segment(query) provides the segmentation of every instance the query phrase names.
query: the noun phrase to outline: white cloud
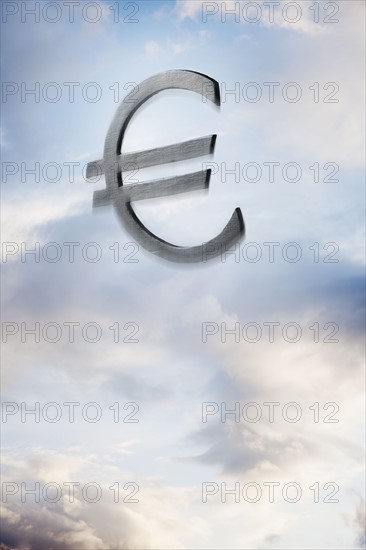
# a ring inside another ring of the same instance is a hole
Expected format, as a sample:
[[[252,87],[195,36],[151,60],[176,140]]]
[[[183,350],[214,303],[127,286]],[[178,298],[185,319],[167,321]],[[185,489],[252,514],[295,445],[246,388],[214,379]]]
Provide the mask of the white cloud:
[[[9,194],[2,200],[2,222],[3,242],[12,242],[16,243],[42,241],[41,233],[45,238],[44,227],[49,223],[66,219],[89,209],[91,200],[90,189],[82,178],[77,178],[74,183],[66,182],[59,182],[57,186],[50,184],[41,188],[27,187],[23,190]]]
[[[251,26],[258,24],[269,28],[277,27],[291,31],[302,32],[308,34],[315,35],[328,32],[328,26],[320,22],[328,15],[332,20],[337,18],[330,6],[331,13],[320,13],[319,19],[320,23],[314,22],[317,15],[307,8],[306,4],[296,3],[288,6],[277,3],[272,5],[264,0],[259,0],[255,3],[251,3],[246,0],[223,0],[219,2],[208,2],[204,0],[176,0],[176,4],[175,11],[179,21],[190,19],[196,22],[206,23],[213,22],[221,23],[229,25],[230,23],[241,24]]]
[[[6,138],[5,130],[2,128],[1,127],[0,134],[0,147],[3,148],[7,147],[9,144]]]
[[[232,186],[221,183],[216,175],[209,195],[188,197],[185,202],[167,198],[141,207],[142,219],[158,235],[180,244],[201,242],[223,226],[237,200],[245,204],[250,240],[270,240],[295,235],[303,240],[341,233],[341,264],[321,265],[305,261],[298,266],[280,261],[236,264],[232,257],[225,263],[211,263],[197,268],[169,265],[139,252],[137,265],[114,261],[109,246],[117,241],[122,247],[130,239],[117,223],[112,209],[92,217],[91,201],[93,188],[83,180],[41,187],[9,188],[4,197],[6,239],[10,241],[81,241],[98,241],[103,248],[103,260],[95,265],[80,261],[73,264],[22,263],[18,256],[5,265],[4,302],[9,320],[45,323],[51,321],[99,322],[104,330],[102,342],[21,343],[18,335],[6,344],[3,390],[8,400],[124,402],[134,400],[141,405],[141,422],[130,430],[128,425],[40,425],[7,422],[7,440],[19,448],[5,455],[6,479],[53,481],[96,479],[106,490],[115,481],[138,480],[141,484],[141,505],[133,509],[115,505],[110,498],[99,506],[62,501],[59,506],[22,506],[9,502],[4,515],[8,547],[59,548],[131,548],[295,548],[305,541],[308,547],[350,547],[356,537],[360,540],[360,516],[349,493],[359,484],[362,396],[360,331],[361,308],[359,276],[361,232],[353,231],[352,212],[343,205],[357,202],[357,189],[342,180],[340,187],[289,187]],[[72,65],[63,64],[62,80],[95,80],[103,73],[103,82],[150,76],[152,59],[164,71],[181,58],[193,69],[205,71],[218,79],[224,75],[266,79],[272,68],[271,46],[279,45],[278,81],[298,79],[306,85],[315,79],[342,79],[342,102],[336,105],[275,105],[223,104],[219,121],[211,119],[203,132],[206,113],[198,100],[196,110],[178,105],[176,119],[167,108],[168,98],[156,106],[157,122],[141,116],[141,127],[134,120],[133,149],[154,145],[165,138],[172,142],[222,129],[215,158],[229,161],[257,155],[266,160],[276,158],[337,161],[357,171],[360,164],[358,109],[361,76],[358,72],[361,26],[353,4],[348,4],[341,24],[317,35],[308,20],[291,29],[299,31],[293,46],[290,28],[264,31],[268,42],[259,49],[252,73],[243,71],[249,50],[243,55],[233,33],[231,57],[223,56],[230,49],[229,24],[207,31],[208,26],[166,25],[156,41],[139,42],[127,24],[117,38],[117,25],[100,27],[97,33],[83,25],[84,49],[66,33],[48,43],[46,31],[38,51],[47,51],[45,65],[36,76],[54,77],[54,54],[74,53]],[[293,508],[261,502],[254,506],[216,501],[204,506],[200,500],[200,481],[266,481],[290,476],[308,487],[315,479],[340,481],[345,489],[339,506],[297,505]],[[341,423],[313,425],[307,416],[301,424],[201,424],[201,401],[255,401],[298,401],[307,413],[314,402],[339,402]],[[307,327],[316,321],[342,324],[339,344],[316,344],[305,337],[298,343],[257,344],[221,342],[220,335],[201,343],[202,321],[232,324],[266,320],[284,323],[294,320]],[[101,153],[107,119],[116,109],[111,93],[104,103],[95,104],[85,117],[75,110],[75,127],[57,140],[59,147],[80,150],[80,135],[75,136],[75,129],[89,123],[96,137],[82,147]],[[139,345],[114,344],[109,326],[116,322],[138,321],[141,328]],[[51,110],[35,134],[48,142],[61,116],[71,123],[69,104],[55,116]],[[175,17],[199,21],[200,1],[177,2]],[[20,56],[18,79],[32,78],[33,57]],[[17,135],[32,145],[32,141],[20,125],[9,138],[15,144]],[[154,37],[156,30],[140,19],[144,37]],[[257,37],[253,32],[247,45],[255,50]],[[156,16],[160,24],[168,10],[162,8]],[[170,168],[185,173],[186,165]],[[249,33],[249,26],[236,26]]]
[[[160,51],[160,47],[158,43],[154,41],[150,41],[145,44],[145,51],[148,56],[153,57],[157,55]]]
[[[193,1],[189,0],[176,0],[176,12],[179,20],[182,21],[186,18],[190,18],[191,19],[196,20],[198,14],[202,12],[202,1],[200,0]]]

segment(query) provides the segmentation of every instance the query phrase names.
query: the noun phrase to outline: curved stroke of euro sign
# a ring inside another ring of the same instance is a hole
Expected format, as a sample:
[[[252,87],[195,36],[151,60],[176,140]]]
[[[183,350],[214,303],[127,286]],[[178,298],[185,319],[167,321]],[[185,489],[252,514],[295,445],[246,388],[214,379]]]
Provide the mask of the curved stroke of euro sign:
[[[105,174],[106,189],[95,191],[93,201],[93,207],[113,204],[122,225],[126,230],[143,248],[156,255],[172,262],[191,263],[214,258],[244,237],[245,229],[243,217],[240,208],[236,208],[229,221],[221,233],[211,240],[198,246],[190,247],[177,246],[159,238],[146,228],[137,216],[131,204],[134,201],[206,189],[209,185],[211,170],[200,171],[183,175],[135,184],[123,185],[122,172],[131,169],[131,165],[141,168],[169,163],[198,157],[213,153],[217,136],[213,135],[187,141],[168,146],[125,154],[121,154],[122,143],[128,125],[132,117],[142,104],[159,92],[169,89],[183,89],[197,93],[219,106],[220,102],[219,84],[214,80],[203,74],[186,70],[171,70],[151,77],[145,80],[134,90],[128,94],[118,108],[110,126],[105,141],[103,160],[90,162],[87,166],[86,178],[90,179],[99,174]]]

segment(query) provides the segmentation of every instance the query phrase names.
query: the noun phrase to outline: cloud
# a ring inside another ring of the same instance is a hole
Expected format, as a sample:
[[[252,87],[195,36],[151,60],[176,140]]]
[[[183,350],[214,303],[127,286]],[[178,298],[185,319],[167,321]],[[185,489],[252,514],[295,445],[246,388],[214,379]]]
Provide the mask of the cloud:
[[[175,7],[177,15],[179,20],[182,21],[187,18],[194,20],[196,20],[198,14],[202,12],[202,2],[199,0],[195,1],[187,0],[177,0]]]
[[[6,137],[5,130],[2,128],[1,127],[0,134],[0,147],[3,148],[4,148],[9,146],[9,144]]]
[[[354,524],[356,529],[358,533],[357,537],[356,542],[359,548],[366,548],[366,525],[365,506],[364,502],[360,501],[360,502],[355,513]]]
[[[160,51],[160,47],[158,43],[154,41],[150,41],[145,44],[145,51],[148,56],[156,56]]]
[[[23,189],[18,189],[4,194],[2,206],[3,212],[2,228],[3,232],[3,242],[14,242],[18,244],[23,243],[43,240],[41,235],[46,236],[48,223],[67,219],[89,209],[89,191],[86,185],[82,186],[85,181],[79,178],[72,184],[67,181],[59,182],[57,186],[50,185],[48,186],[27,188],[24,196]]]
[[[62,550],[70,550],[77,548],[90,550],[127,548],[132,550],[162,548],[186,548],[181,541],[186,533],[185,522],[178,512],[179,507],[175,508],[169,505],[170,501],[186,501],[188,494],[187,489],[163,486],[158,480],[138,479],[139,491],[135,494],[140,502],[134,503],[121,502],[125,496],[122,487],[131,480],[118,466],[111,468],[101,462],[96,462],[94,457],[75,457],[75,449],[72,455],[52,453],[46,449],[42,449],[42,460],[44,467],[39,469],[40,451],[28,449],[29,461],[20,460],[10,452],[12,460],[7,462],[5,482],[16,479],[25,483],[27,488],[40,481],[40,495],[46,482],[58,483],[62,490],[61,499],[51,505],[42,495],[40,504],[35,503],[31,496],[27,496],[27,505],[20,504],[20,494],[14,497],[8,496],[4,509],[2,537],[3,543],[21,549],[45,550],[55,545]],[[83,495],[82,490],[86,483],[95,483],[95,475],[102,467],[104,483],[98,476],[101,500],[92,504]],[[51,479],[49,474],[54,464],[67,460],[71,470],[55,473]],[[63,483],[73,481],[79,484],[74,493],[75,500],[71,502],[69,489]],[[108,488],[115,484],[118,479],[121,489],[118,503],[114,502],[116,493]],[[194,538],[202,526],[193,519],[189,535]]]
[[[229,88],[238,81],[299,80],[307,94],[310,83],[339,80],[341,101],[337,104],[293,104],[281,103],[223,102],[220,114],[214,114],[198,99],[168,92],[133,119],[125,144],[135,150],[218,132],[215,161],[231,168],[236,161],[301,161],[305,172],[315,161],[340,163],[340,184],[311,183],[308,172],[298,185],[223,181],[218,173],[213,176],[209,194],[177,200],[171,197],[136,207],[146,225],[160,236],[178,244],[196,244],[220,231],[236,205],[242,205],[247,225],[247,242],[281,241],[273,264],[265,253],[256,264],[243,261],[241,244],[238,264],[231,254],[225,262],[176,267],[137,249],[137,263],[126,263],[130,238],[119,225],[112,208],[92,213],[92,189],[104,187],[104,180],[94,187],[80,178],[72,185],[63,180],[54,185],[9,184],[4,194],[6,240],[60,244],[64,256],[56,263],[13,255],[4,266],[3,302],[6,321],[46,324],[51,321],[99,322],[104,332],[100,343],[90,344],[79,335],[72,344],[64,334],[59,343],[21,341],[19,333],[4,345],[3,396],[8,400],[31,404],[52,401],[99,402],[106,413],[103,421],[92,426],[83,422],[50,424],[12,419],[3,426],[7,443],[5,480],[36,481],[98,480],[108,498],[97,505],[80,501],[21,505],[16,499],[6,504],[4,545],[23,549],[124,548],[220,548],[317,547],[351,546],[356,537],[361,544],[361,517],[348,493],[360,485],[363,335],[364,324],[361,241],[363,237],[358,195],[362,182],[359,114],[361,17],[355,3],[348,3],[339,24],[316,31],[308,19],[294,26],[236,25],[238,36],[249,36],[240,44],[231,24],[200,25],[201,2],[178,2],[173,13],[168,3],[154,13],[152,27],[149,3],[141,2],[138,25],[112,25],[111,14],[98,28],[84,25],[56,27],[52,33],[43,25],[9,25],[6,32],[9,55],[6,79],[20,81],[100,81],[104,96],[96,104],[61,102],[54,106],[16,100],[5,105],[11,120],[6,135],[19,159],[87,159],[86,150],[101,156],[105,134],[118,102],[109,86],[119,84],[119,102],[133,81],[139,82],[154,72],[174,68],[179,58],[186,67],[212,75]],[[250,504],[215,501],[202,505],[201,482],[296,480],[308,488],[316,476],[319,482],[334,480],[342,486],[342,498],[337,505],[266,503]],[[203,401],[234,402],[278,402],[298,401],[304,414],[299,423],[277,422],[240,423],[200,422]],[[295,345],[281,339],[271,344],[263,338],[255,345],[229,336],[225,344],[218,334],[202,344],[202,324],[205,320],[232,328],[235,323],[298,322],[304,335]],[[115,504],[109,486],[118,479],[120,483],[135,480],[141,484],[141,502],[134,508]],[[110,423],[110,404],[134,401],[140,406],[139,424]],[[313,423],[311,406],[317,401],[321,407],[331,401],[339,405],[339,424]],[[139,323],[138,344],[113,341],[112,324]],[[323,328],[327,322],[339,323],[338,343],[313,342],[310,327],[319,322],[322,339],[329,331]],[[297,265],[283,261],[283,243],[295,240],[301,245],[303,256]],[[84,244],[95,241],[103,251],[100,262],[87,262],[82,254]],[[323,263],[323,243],[338,240],[337,264]],[[78,242],[75,262],[68,262],[66,242]],[[172,173],[186,173],[194,164],[170,166]],[[319,241],[321,259],[317,264],[310,246]],[[349,523],[337,521],[348,513]]]
[[[354,544],[358,548],[364,549],[366,546],[366,519],[365,502],[363,498],[359,496],[358,501],[354,507],[353,513],[348,513],[344,514],[344,520],[347,526],[353,529],[356,533]]]
[[[326,24],[322,24],[320,14],[314,14],[299,3],[291,6],[271,5],[265,0],[259,0],[254,3],[250,3],[246,0],[224,0],[220,2],[209,2],[201,0],[176,0],[175,12],[180,22],[186,19],[190,19],[195,22],[227,24],[240,24],[249,26],[256,25],[260,25],[269,28],[280,28],[289,31],[301,32],[305,34],[316,35],[328,32],[328,28]],[[337,20],[336,15],[332,12],[323,16],[329,15],[329,19]],[[316,22],[317,18],[320,22]]]

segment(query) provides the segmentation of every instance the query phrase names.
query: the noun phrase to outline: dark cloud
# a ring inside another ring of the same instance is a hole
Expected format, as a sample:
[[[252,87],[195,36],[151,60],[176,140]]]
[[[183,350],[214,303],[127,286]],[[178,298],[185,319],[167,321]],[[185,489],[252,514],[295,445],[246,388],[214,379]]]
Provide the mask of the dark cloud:
[[[357,535],[355,543],[358,548],[364,549],[366,546],[366,514],[365,503],[361,498],[360,501],[356,508],[353,520],[353,524],[357,532]]]

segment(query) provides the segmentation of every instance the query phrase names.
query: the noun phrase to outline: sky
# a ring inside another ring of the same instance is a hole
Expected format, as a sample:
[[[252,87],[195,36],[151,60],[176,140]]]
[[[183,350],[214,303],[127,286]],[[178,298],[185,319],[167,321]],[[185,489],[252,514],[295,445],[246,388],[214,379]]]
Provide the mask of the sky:
[[[364,434],[365,394],[364,343],[364,155],[365,7],[362,1],[203,2],[199,0],[101,1],[91,2],[2,2],[1,194],[2,224],[2,518],[1,550],[359,549],[365,547]],[[166,90],[148,101],[130,120],[122,145],[122,152],[140,151],[217,133],[215,153],[210,156],[124,173],[125,185],[212,168],[209,190],[140,201],[133,208],[144,225],[160,238],[180,246],[197,246],[219,234],[238,206],[245,220],[245,237],[216,258],[188,265],[166,261],[144,250],[120,224],[113,205],[92,209],[93,192],[105,188],[104,175],[96,181],[86,181],[86,164],[102,158],[106,133],[121,100],[150,76],[174,69],[197,71],[218,81],[221,97],[220,110],[190,91]]]

